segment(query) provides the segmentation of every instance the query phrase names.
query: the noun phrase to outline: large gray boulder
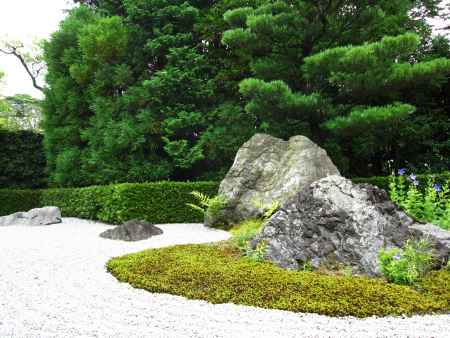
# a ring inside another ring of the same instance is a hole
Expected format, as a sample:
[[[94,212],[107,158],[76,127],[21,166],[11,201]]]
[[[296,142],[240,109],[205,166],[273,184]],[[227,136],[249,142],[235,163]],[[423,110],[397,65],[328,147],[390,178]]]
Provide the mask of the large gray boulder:
[[[6,216],[0,217],[0,226],[12,226],[16,225],[21,226],[42,226],[60,223],[62,222],[61,213],[59,207],[50,206],[49,207],[39,208],[33,209],[27,212],[19,212]]]
[[[162,234],[163,232],[161,229],[143,220],[131,220],[121,225],[120,225],[112,229],[109,229],[104,232],[100,234],[100,237],[114,240],[133,241],[145,240],[153,236]]]
[[[282,204],[302,189],[318,179],[331,175],[339,175],[339,171],[327,155],[326,151],[304,136],[295,136],[286,141],[264,134],[256,134],[247,142],[238,151],[233,165],[220,185],[219,194],[225,197],[228,206],[218,215],[206,215],[205,224],[210,226],[219,223],[234,224],[250,218],[259,216],[262,210],[257,204],[270,205],[276,201]]]
[[[426,236],[434,242],[440,261],[446,261],[450,251],[450,231],[438,230],[435,226],[418,223],[396,207],[389,199],[385,191],[368,184],[354,184],[349,180],[339,176],[329,176],[313,183],[289,200],[268,221],[261,232],[251,243],[254,248],[260,241],[267,244],[266,258],[284,268],[297,269],[307,262],[316,268],[322,266],[331,269],[349,266],[357,273],[372,275],[379,275],[378,258],[378,250],[402,246],[408,238]]]

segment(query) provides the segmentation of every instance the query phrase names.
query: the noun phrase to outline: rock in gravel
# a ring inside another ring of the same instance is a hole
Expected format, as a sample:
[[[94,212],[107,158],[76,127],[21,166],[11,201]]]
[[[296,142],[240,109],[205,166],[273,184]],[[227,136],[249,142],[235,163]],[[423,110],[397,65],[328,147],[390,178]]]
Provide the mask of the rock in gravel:
[[[235,224],[249,218],[256,217],[261,214],[261,209],[258,204],[270,205],[276,201],[282,204],[302,189],[318,179],[331,175],[339,175],[339,171],[327,155],[326,151],[304,136],[294,136],[287,141],[264,134],[256,134],[247,142],[238,151],[233,165],[220,185],[219,194],[225,197],[228,206],[217,215],[205,215],[205,225],[213,226],[219,223]]]
[[[32,209],[27,212],[19,212],[6,216],[0,217],[0,226],[10,226],[14,225],[29,226],[39,226],[55,224],[62,222],[60,208],[52,206],[47,207]]]
[[[135,241],[144,240],[156,235],[160,235],[164,232],[161,229],[151,224],[144,220],[130,220],[123,224],[116,227],[112,229],[107,230],[99,235],[101,237],[116,240],[131,241]]]
[[[253,247],[263,241],[267,246],[266,257],[282,268],[297,269],[307,262],[316,268],[322,266],[331,269],[342,267],[352,267],[356,273],[371,275],[379,275],[378,253],[381,248],[401,247],[412,236],[420,237],[426,234],[435,243],[440,259],[447,260],[450,251],[449,242],[450,232],[436,229],[433,225],[427,225],[418,223],[408,216],[391,202],[383,189],[367,184],[356,184],[345,178],[336,175],[324,178],[313,183],[288,201],[267,222],[261,232],[252,242]]]

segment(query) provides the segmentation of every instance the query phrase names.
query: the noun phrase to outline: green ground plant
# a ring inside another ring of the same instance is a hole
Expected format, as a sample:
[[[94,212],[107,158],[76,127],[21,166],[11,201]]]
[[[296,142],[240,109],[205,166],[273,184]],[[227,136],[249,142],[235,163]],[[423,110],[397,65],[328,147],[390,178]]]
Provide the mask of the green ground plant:
[[[387,250],[382,249],[379,253],[379,259],[380,269],[388,281],[399,284],[406,284],[411,285],[418,282],[422,278],[431,270],[433,261],[433,251],[431,243],[425,239],[419,240],[408,240],[405,244],[403,248],[394,248]]]
[[[245,251],[248,249],[249,241],[257,235],[261,229],[263,225],[264,221],[261,219],[251,219],[244,222],[237,226],[233,227],[230,231],[232,235],[232,241],[241,251]]]
[[[410,215],[419,220],[436,224],[445,229],[450,229],[450,179],[447,178],[444,182],[439,183],[433,175],[424,176],[420,179],[413,173],[408,174],[406,169],[402,168],[398,170],[397,176],[393,171],[390,177],[389,188],[389,195],[392,201],[393,201],[402,208]]]
[[[372,278],[329,275],[312,272],[298,272],[281,269],[268,262],[260,262],[242,256],[241,251],[230,242],[223,242],[218,244],[182,245],[149,250],[112,259],[107,264],[107,270],[120,281],[129,283],[134,287],[157,293],[165,293],[182,296],[192,299],[201,299],[215,304],[230,303],[297,312],[316,313],[333,316],[351,316],[362,317],[446,312],[450,311],[450,271],[445,269],[431,273],[415,287],[394,284]]]

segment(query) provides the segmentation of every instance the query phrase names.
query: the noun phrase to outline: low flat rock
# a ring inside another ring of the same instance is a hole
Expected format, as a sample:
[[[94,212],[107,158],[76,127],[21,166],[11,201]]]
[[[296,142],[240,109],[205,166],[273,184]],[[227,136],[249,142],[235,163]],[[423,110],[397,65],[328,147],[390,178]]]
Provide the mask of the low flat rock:
[[[61,212],[58,207],[50,206],[48,207],[32,209],[27,212],[19,212],[6,216],[0,217],[0,226],[42,226],[62,223]]]
[[[131,220],[121,225],[120,225],[112,229],[107,230],[99,235],[101,236],[99,237],[116,240],[131,241],[137,241],[144,240],[157,235],[161,235],[163,232],[161,229],[151,224],[144,220]]]

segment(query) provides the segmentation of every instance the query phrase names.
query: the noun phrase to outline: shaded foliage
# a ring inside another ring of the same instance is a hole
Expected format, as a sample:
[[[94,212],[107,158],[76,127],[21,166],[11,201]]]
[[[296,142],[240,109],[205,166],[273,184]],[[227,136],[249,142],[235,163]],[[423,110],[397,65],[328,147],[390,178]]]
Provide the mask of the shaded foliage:
[[[386,159],[394,159],[398,162],[427,160],[438,168],[439,164],[448,155],[449,111],[445,103],[450,71],[448,59],[444,59],[449,49],[442,37],[432,39],[424,17],[439,13],[439,2],[379,1],[375,4],[364,1],[341,2],[337,1],[317,2],[302,1],[292,4],[276,0],[254,8],[244,7],[227,12],[224,19],[234,28],[224,33],[223,42],[237,53],[250,60],[253,76],[240,84],[241,93],[248,98],[247,111],[257,116],[268,132],[285,138],[295,134],[308,135],[327,149],[343,172],[352,175],[367,175],[381,173]],[[440,105],[430,102],[429,96],[442,99]],[[436,128],[427,128],[431,123]]]
[[[43,146],[43,135],[29,131],[13,131],[0,128],[0,152],[1,156],[0,171],[0,188],[14,187],[17,188],[35,188],[44,187],[47,183],[47,176],[45,172],[45,154]]]

